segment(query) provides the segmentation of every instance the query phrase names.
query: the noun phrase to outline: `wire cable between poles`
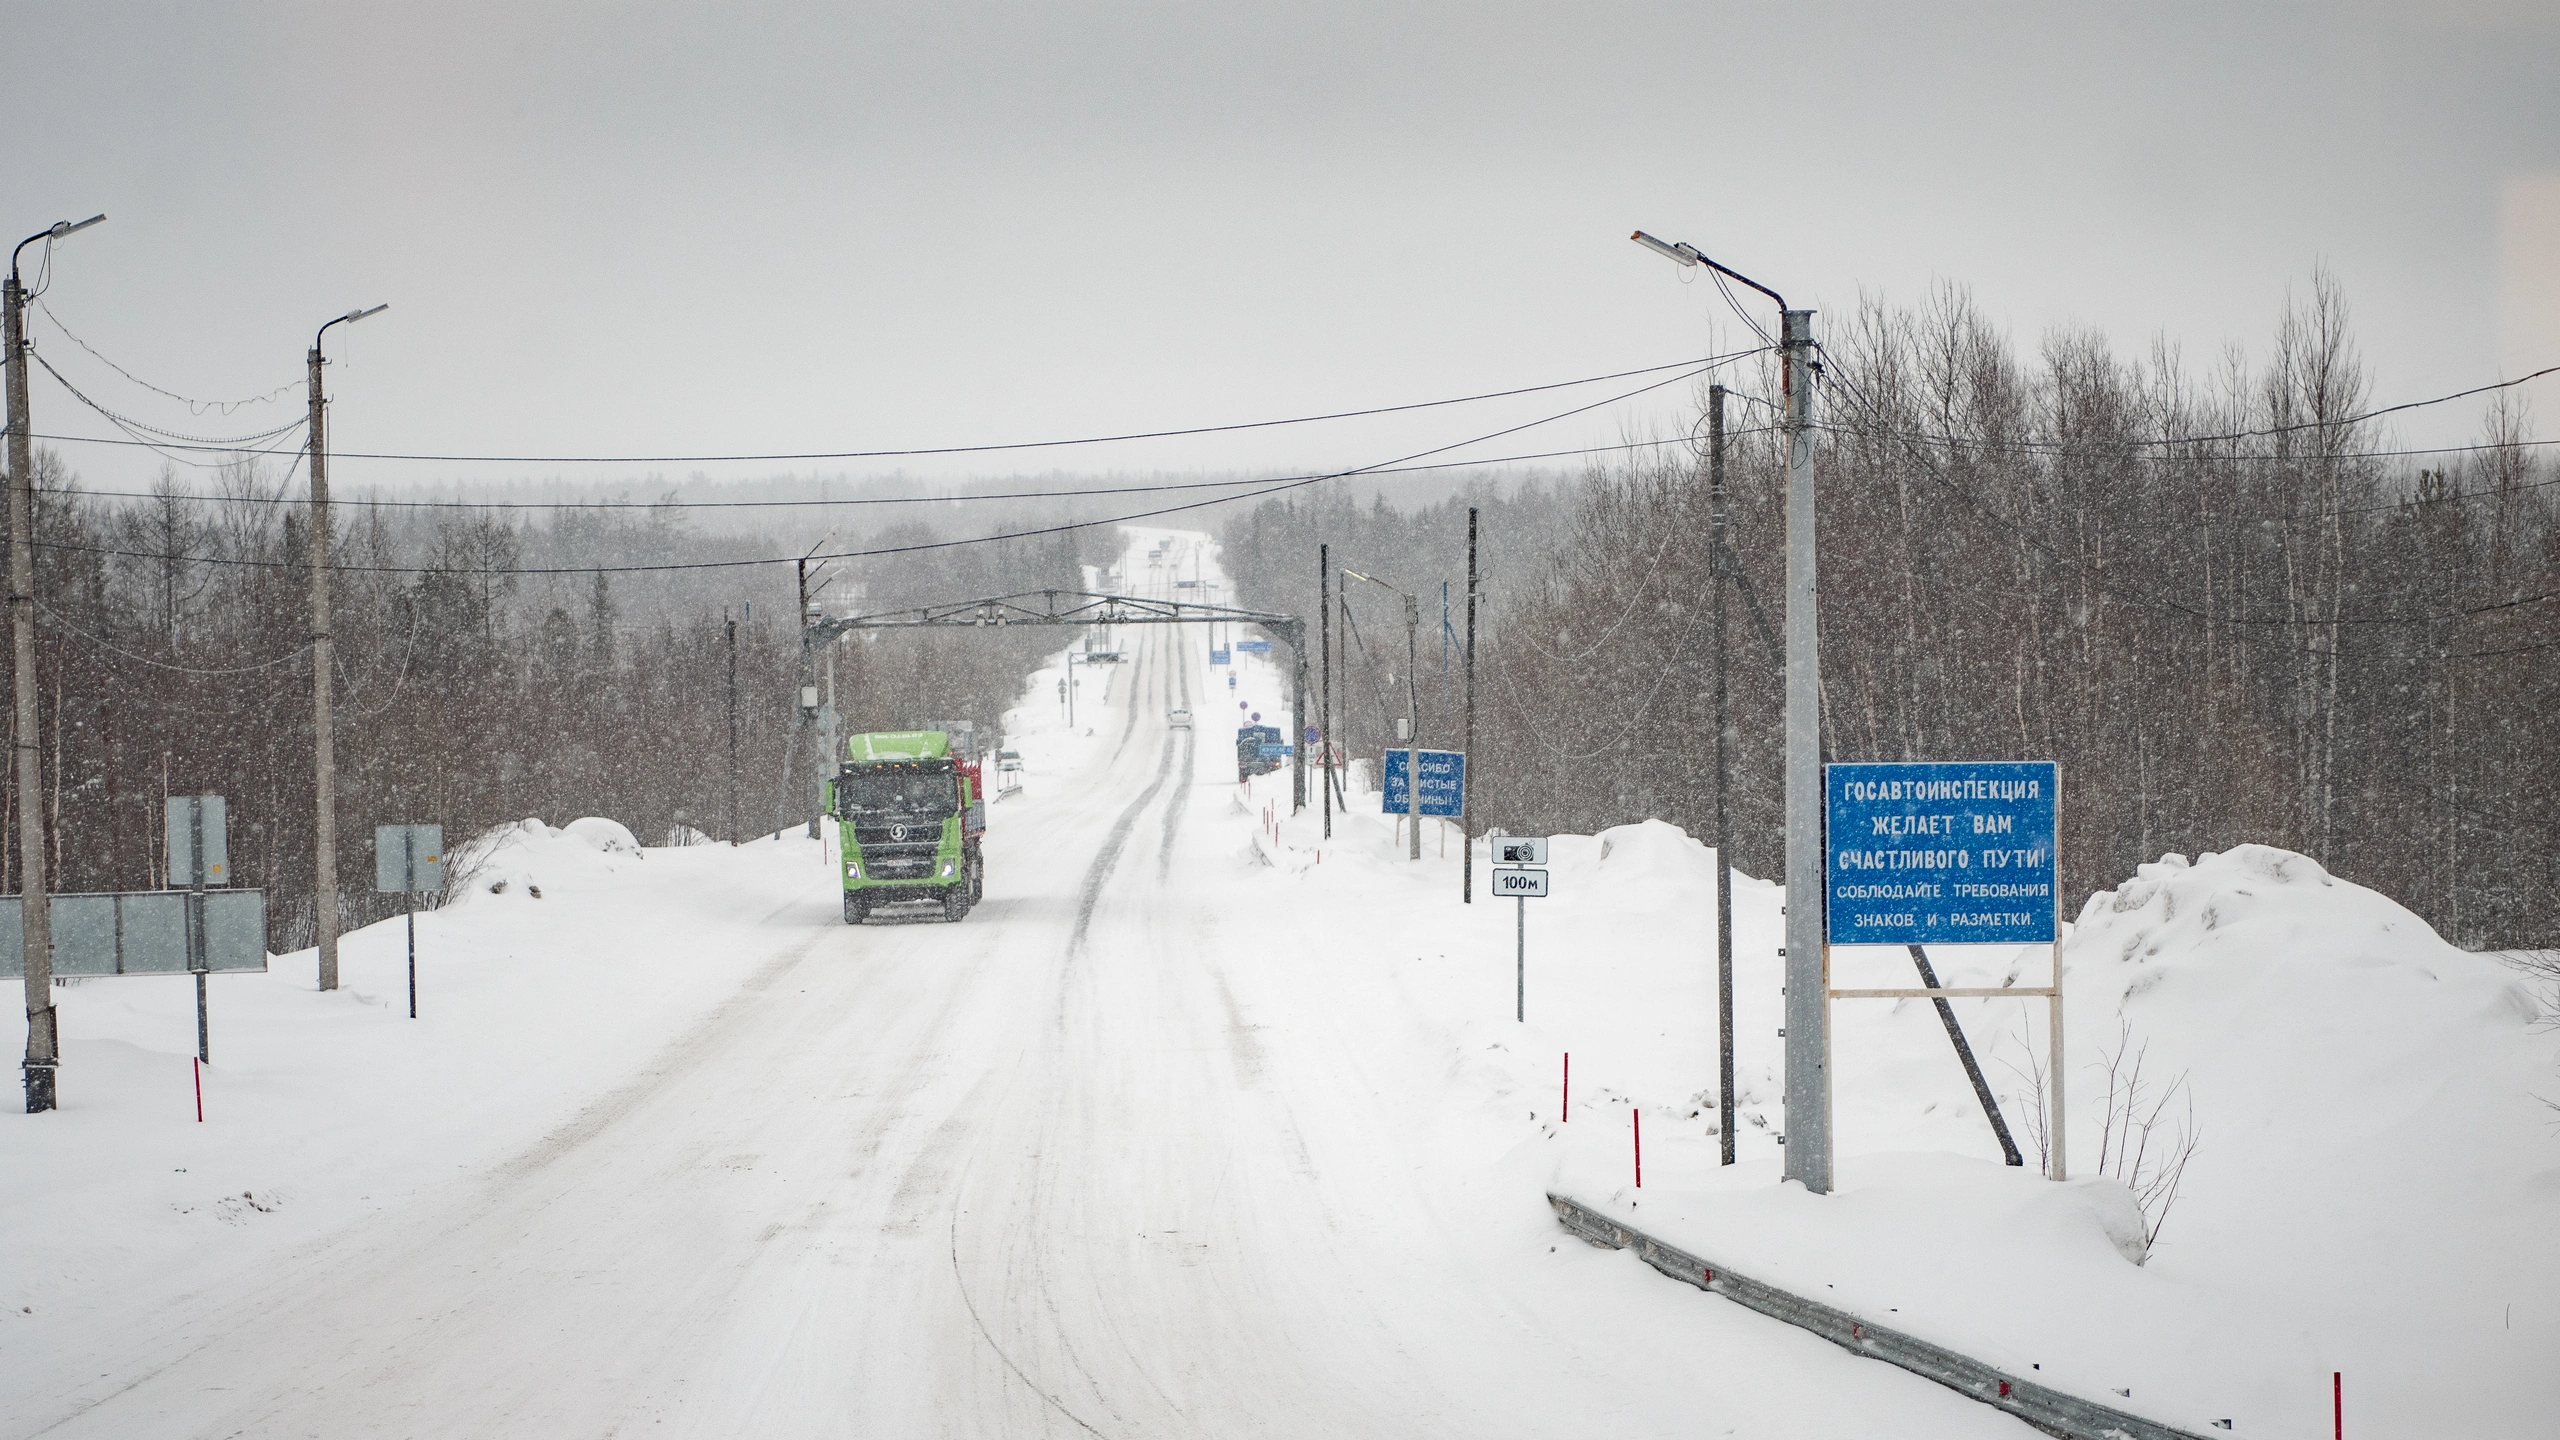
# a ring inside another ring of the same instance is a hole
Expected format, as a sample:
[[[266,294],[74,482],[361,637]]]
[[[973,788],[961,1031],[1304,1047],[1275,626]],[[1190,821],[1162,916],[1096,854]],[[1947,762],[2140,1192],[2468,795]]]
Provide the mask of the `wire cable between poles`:
[[[651,573],[729,569],[798,563],[802,560],[848,560],[927,552],[1052,535],[1123,524],[1274,495],[1332,481],[1377,473],[1567,419],[1694,378],[1753,351],[1699,364],[1696,368],[1554,414],[1374,464],[1288,479],[1255,490],[1133,513],[976,537],[821,554],[654,564],[491,568],[420,565],[348,565],[333,563],[327,568],[336,573],[491,575],[502,574],[522,576]],[[292,568],[294,561],[205,556],[186,556],[38,540],[36,548],[128,558],[254,568]]]
[[[1266,420],[1046,440],[870,450],[673,455],[481,455],[397,452],[331,451],[332,458],[442,463],[577,464],[696,464],[906,458],[1041,450],[1237,432],[1409,412],[1534,394],[1695,367],[1711,368],[1760,352],[1757,348],[1563,381],[1429,401]],[[74,443],[115,444],[119,442],[72,436],[42,437]],[[84,396],[83,403],[100,409]],[[203,448],[226,448],[218,443]]]

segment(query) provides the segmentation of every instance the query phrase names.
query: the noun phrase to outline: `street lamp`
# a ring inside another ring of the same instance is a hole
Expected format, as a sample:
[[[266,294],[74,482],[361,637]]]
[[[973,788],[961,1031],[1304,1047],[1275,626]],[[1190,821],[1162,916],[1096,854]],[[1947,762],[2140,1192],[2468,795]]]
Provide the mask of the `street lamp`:
[[[359,321],[388,309],[385,304],[353,310],[320,325],[307,356],[309,397],[308,446],[311,521],[310,532],[315,762],[315,919],[318,949],[318,989],[325,992],[338,988],[339,911],[336,884],[333,717],[333,647],[328,576],[330,532],[322,342],[329,327]]]
[[[1827,1193],[1832,1182],[1831,1103],[1828,1061],[1828,982],[1825,961],[1823,815],[1812,417],[1812,311],[1791,309],[1778,292],[1707,257],[1691,245],[1662,241],[1639,230],[1632,240],[1685,266],[1703,266],[1769,297],[1782,311],[1781,351],[1788,455],[1786,504],[1785,667],[1786,1074],[1785,1174],[1815,1193]]]
[[[10,607],[14,643],[13,672],[16,715],[15,770],[23,884],[22,912],[23,970],[28,1030],[22,1071],[27,1113],[41,1113],[55,1108],[55,1075],[60,1056],[52,987],[44,814],[38,799],[43,793],[33,607],[31,422],[26,367],[24,302],[18,258],[29,243],[57,241],[105,220],[101,213],[81,222],[59,222],[21,241],[13,250],[0,307],[4,311],[7,429]]]
[[[1408,696],[1407,751],[1409,860],[1420,860],[1419,830],[1421,777],[1419,765],[1418,695],[1415,678],[1418,650],[1419,603],[1416,596],[1402,591],[1389,582],[1345,568],[1342,573],[1347,578],[1377,584],[1401,596],[1408,634],[1408,664],[1406,674]]]
[[[1767,296],[1778,305],[1782,315],[1790,313],[1782,295],[1774,290],[1715,261],[1685,242],[1665,242],[1638,229],[1630,236],[1632,240],[1685,266],[1700,266],[1739,282]]]

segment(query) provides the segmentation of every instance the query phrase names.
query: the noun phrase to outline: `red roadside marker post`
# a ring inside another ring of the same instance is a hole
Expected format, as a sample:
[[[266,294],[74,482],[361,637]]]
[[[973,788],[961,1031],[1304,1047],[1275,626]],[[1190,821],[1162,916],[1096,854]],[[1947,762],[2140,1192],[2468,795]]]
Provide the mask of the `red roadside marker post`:
[[[1569,1123],[1570,1091],[1570,1052],[1563,1052],[1563,1063],[1562,1102],[1560,1111],[1561,1123]]]
[[[204,1119],[201,1078],[202,1059],[191,1056],[191,1067],[193,1071],[197,1122],[202,1123]]]
[[[1641,1141],[1641,1107],[1631,1107],[1631,1113],[1633,1124],[1634,1150],[1634,1170],[1635,1188],[1642,1188]]]

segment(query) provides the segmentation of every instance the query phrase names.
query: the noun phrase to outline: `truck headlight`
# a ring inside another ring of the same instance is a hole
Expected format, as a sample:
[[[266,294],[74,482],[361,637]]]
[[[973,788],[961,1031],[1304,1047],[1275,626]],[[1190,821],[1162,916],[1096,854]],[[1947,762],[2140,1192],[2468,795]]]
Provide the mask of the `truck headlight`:
[[[845,865],[845,873],[847,878],[856,879],[861,878],[861,868],[858,862],[848,861]]]
[[[950,876],[953,872],[954,867],[952,863],[945,861],[941,867],[940,874],[944,877]]]

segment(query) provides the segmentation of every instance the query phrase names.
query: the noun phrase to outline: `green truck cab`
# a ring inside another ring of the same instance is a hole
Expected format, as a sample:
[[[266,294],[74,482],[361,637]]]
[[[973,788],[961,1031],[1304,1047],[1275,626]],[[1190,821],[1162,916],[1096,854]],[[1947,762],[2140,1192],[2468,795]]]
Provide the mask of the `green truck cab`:
[[[940,731],[858,733],[846,741],[846,754],[827,787],[826,805],[839,821],[844,920],[861,924],[876,906],[915,902],[938,904],[947,920],[958,922],[983,894],[986,799],[979,765],[953,753],[950,734]]]

